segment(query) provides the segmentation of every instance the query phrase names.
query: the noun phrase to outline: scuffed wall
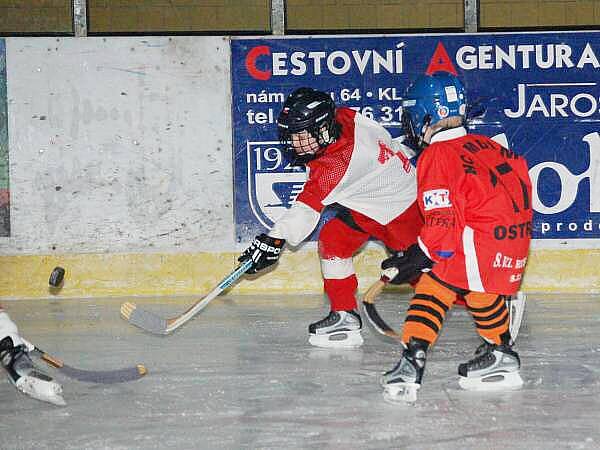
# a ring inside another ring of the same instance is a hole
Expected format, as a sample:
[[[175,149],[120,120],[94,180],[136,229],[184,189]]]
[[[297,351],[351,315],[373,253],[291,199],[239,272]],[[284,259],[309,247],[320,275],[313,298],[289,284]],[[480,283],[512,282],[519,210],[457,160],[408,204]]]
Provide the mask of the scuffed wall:
[[[56,253],[178,251],[224,251],[233,249],[233,235],[229,59],[229,41],[222,37],[124,37],[120,38],[11,38],[6,40],[11,196],[11,237],[0,239],[0,254],[47,254]]]

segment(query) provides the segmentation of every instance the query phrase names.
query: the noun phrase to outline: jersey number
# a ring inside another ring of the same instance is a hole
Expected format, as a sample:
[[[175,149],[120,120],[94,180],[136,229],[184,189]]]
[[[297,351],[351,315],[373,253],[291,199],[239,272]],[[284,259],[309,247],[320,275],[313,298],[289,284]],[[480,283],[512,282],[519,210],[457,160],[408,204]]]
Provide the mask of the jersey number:
[[[498,177],[501,176],[506,175],[513,171],[512,167],[507,161],[498,165],[494,168],[495,170],[490,169],[490,181],[495,188],[499,181],[511,198],[514,211],[518,213],[520,210],[519,205],[512,194],[514,191],[506,186]],[[520,184],[520,188],[522,195],[522,202],[523,200],[522,208],[527,211],[531,206],[530,199],[530,193],[526,183],[521,178],[517,176]]]

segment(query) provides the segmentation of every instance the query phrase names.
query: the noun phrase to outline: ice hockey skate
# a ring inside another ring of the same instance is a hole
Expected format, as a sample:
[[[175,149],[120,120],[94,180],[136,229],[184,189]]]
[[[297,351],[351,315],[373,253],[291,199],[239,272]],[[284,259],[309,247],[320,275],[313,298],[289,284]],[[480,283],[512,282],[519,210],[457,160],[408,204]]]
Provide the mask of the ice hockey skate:
[[[66,404],[62,396],[62,387],[49,376],[36,368],[28,355],[25,345],[14,346],[11,337],[6,337],[0,343],[0,361],[5,370],[7,371],[10,382],[21,392],[39,400],[62,406]]]
[[[489,342],[483,339],[482,338],[482,343],[478,346],[474,353],[474,357],[478,357],[490,351],[495,345],[495,344]]]
[[[414,403],[417,399],[417,392],[420,387],[424,371],[426,359],[426,351],[428,346],[426,342],[416,339],[411,339],[404,351],[402,357],[396,366],[391,370],[384,373],[381,379],[381,383],[384,388],[383,397],[388,402],[397,404],[410,403]]]
[[[312,346],[327,348],[356,348],[362,346],[363,340],[361,335],[362,325],[362,321],[359,314],[355,311],[331,311],[329,315],[321,320],[310,324],[309,329],[309,342]]]
[[[479,347],[474,358],[466,363],[460,364],[458,370],[460,376],[459,381],[460,387],[466,390],[477,391],[490,391],[513,390],[519,389],[523,386],[523,381],[519,373],[520,365],[520,360],[518,354],[507,345],[486,344]]]

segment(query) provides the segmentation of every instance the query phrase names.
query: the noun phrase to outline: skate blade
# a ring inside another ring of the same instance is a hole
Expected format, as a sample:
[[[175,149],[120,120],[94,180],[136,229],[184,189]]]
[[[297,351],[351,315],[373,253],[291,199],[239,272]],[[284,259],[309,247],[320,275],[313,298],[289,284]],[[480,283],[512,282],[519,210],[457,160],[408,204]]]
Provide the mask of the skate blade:
[[[521,389],[524,383],[518,371],[513,372],[504,372],[494,373],[481,377],[459,377],[459,385],[462,389],[470,391],[487,392],[494,392]]]
[[[15,383],[15,387],[21,392],[35,399],[53,404],[59,406],[65,406],[66,402],[62,396],[62,388],[57,383],[50,383],[31,378],[32,377],[23,376]]]
[[[417,392],[421,385],[414,383],[400,383],[395,385],[386,385],[383,393],[383,397],[386,402],[393,404],[410,404],[416,402],[417,398]]]
[[[360,331],[351,331],[349,332],[344,332],[328,334],[311,334],[309,337],[309,343],[315,347],[328,348],[357,348],[361,346],[364,341],[361,335]]]

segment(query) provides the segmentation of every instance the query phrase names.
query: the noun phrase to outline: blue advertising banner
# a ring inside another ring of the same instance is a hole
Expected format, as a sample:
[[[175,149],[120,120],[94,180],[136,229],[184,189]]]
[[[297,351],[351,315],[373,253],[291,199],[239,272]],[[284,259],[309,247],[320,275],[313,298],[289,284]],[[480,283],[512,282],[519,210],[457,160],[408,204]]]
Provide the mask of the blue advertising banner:
[[[400,135],[401,96],[408,83],[420,74],[444,70],[457,74],[465,84],[471,109],[469,127],[472,131],[494,136],[527,158],[533,183],[534,239],[575,239],[600,237],[600,115],[599,107],[600,32],[573,32],[569,33],[532,33],[362,36],[244,39],[234,39],[231,43],[232,98],[236,232],[238,242],[244,242],[268,228],[291,204],[301,189],[306,176],[302,168],[291,166],[277,138],[276,119],[286,95],[303,85],[329,92],[337,104],[349,106],[382,123],[395,136]]]

